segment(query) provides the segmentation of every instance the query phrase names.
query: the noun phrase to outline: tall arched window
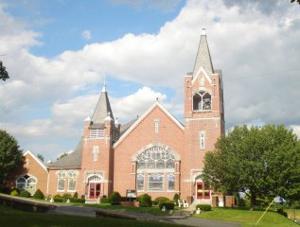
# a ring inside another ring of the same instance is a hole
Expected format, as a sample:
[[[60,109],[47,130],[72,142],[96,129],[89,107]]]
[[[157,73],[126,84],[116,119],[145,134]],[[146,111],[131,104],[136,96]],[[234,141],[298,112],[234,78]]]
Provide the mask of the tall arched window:
[[[154,145],[139,153],[136,157],[136,187],[137,191],[170,191],[174,190],[175,181],[175,177],[172,178],[171,176],[174,176],[175,170],[175,154],[169,149],[163,146],[158,145]],[[149,182],[146,185],[145,182]]]
[[[20,176],[16,181],[16,186],[18,189],[25,190],[31,193],[32,194],[34,194],[36,190],[37,181],[36,177],[27,175],[23,175],[25,176]]]
[[[193,110],[200,111],[207,110],[211,110],[211,95],[207,92],[203,91],[197,92],[199,93],[194,94],[193,99]]]

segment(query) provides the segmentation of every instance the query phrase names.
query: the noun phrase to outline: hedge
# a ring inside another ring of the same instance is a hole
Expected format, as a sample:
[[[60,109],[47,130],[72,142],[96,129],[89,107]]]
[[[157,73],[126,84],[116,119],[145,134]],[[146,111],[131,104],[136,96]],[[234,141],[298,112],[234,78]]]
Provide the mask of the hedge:
[[[158,205],[165,202],[169,202],[170,200],[166,197],[157,197],[153,202],[154,205]]]
[[[159,208],[162,209],[164,206],[166,210],[173,210],[175,206],[174,202],[168,201],[170,202],[163,202],[159,204]]]
[[[141,207],[151,207],[152,205],[152,201],[151,196],[147,194],[144,194],[138,197],[138,199],[139,203]]]
[[[119,192],[112,192],[109,197],[109,201],[111,204],[112,205],[119,205],[121,201],[121,196]]]
[[[197,210],[198,208],[202,211],[211,211],[212,209],[211,205],[205,204],[198,204],[196,207]]]
[[[29,198],[31,195],[28,191],[24,190],[22,190],[19,195],[21,197]]]
[[[39,188],[38,191],[37,189],[33,196],[33,198],[38,199],[44,199],[45,197],[43,193]]]

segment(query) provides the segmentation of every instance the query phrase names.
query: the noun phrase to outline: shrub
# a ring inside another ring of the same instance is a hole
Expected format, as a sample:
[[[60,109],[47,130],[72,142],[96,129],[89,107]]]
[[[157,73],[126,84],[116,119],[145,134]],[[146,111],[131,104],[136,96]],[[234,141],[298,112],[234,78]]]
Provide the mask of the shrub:
[[[58,194],[53,197],[54,202],[64,202],[64,198],[60,195]]]
[[[104,195],[100,200],[101,203],[110,203],[109,197],[108,199],[106,195]]]
[[[279,208],[278,210],[277,208],[277,213],[278,213],[284,216],[284,217],[288,217],[287,212],[284,211],[283,208]]]
[[[31,195],[28,191],[24,190],[22,190],[19,195],[19,196],[27,198],[29,198]]]
[[[14,196],[18,196],[19,194],[19,190],[17,189],[12,189],[12,192],[11,190],[10,195]]]
[[[44,199],[45,197],[43,193],[39,188],[38,191],[37,189],[33,196],[33,198],[38,199]]]
[[[169,202],[170,200],[166,197],[157,197],[153,202],[154,205],[158,205],[164,202]]]
[[[112,205],[119,205],[121,201],[121,196],[119,192],[112,192],[109,197],[109,201],[111,204]]]
[[[67,200],[72,198],[72,195],[69,193],[64,193],[62,196],[62,197],[66,202]]]
[[[170,201],[166,202],[163,202],[159,204],[159,208],[162,209],[164,206],[166,210],[173,210],[175,205],[174,202]]]
[[[176,204],[177,207],[178,205],[178,200],[180,199],[180,195],[177,193],[175,193],[173,197],[173,199]]]
[[[196,207],[197,210],[198,208],[202,211],[211,211],[212,209],[211,205],[205,204],[198,204]]]
[[[76,191],[73,195],[73,199],[78,199],[78,193]]]
[[[152,205],[152,201],[151,196],[147,194],[144,194],[140,196],[139,195],[138,200],[139,202],[141,207],[151,207]]]
[[[75,203],[85,203],[85,199],[77,198],[70,198],[70,202]]]

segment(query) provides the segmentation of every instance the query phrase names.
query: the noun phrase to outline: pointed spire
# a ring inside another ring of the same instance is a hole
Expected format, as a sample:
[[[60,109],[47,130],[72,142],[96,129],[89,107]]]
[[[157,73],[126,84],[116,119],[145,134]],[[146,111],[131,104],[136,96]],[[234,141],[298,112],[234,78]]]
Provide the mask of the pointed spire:
[[[105,83],[104,82],[100,96],[96,105],[96,107],[91,119],[91,122],[92,120],[93,124],[104,123],[104,122],[108,115],[110,116],[112,120],[114,119],[113,114],[108,96]]]
[[[197,54],[193,71],[193,76],[196,76],[196,74],[200,68],[201,67],[203,67],[207,74],[209,75],[213,73],[214,73],[214,71],[212,63],[209,49],[207,41],[206,29],[204,28],[202,28],[201,36]]]

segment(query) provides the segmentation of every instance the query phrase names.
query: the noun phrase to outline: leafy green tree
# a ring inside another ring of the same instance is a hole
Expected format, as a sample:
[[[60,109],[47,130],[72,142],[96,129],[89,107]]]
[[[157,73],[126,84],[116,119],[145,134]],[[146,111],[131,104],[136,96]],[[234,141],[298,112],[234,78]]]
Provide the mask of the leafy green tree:
[[[41,154],[37,154],[37,156],[43,163],[44,161],[44,156]]]
[[[226,136],[219,139],[216,145],[216,151],[208,152],[205,157],[203,175],[204,180],[217,190],[231,194],[235,192],[245,192],[250,198],[252,207],[257,205],[257,199],[272,199],[276,196],[280,196],[288,200],[293,200],[300,199],[300,144],[295,134],[283,126],[268,125],[261,128],[254,127],[250,128],[245,126],[236,128]]]
[[[3,64],[1,60],[0,63],[0,80],[6,81],[4,80],[9,79],[9,76],[7,70],[6,72],[6,68]]]
[[[0,130],[0,185],[2,185],[9,175],[12,172],[23,166],[23,157],[22,152],[19,148],[19,146],[15,138],[7,133],[6,131],[2,130]]]

